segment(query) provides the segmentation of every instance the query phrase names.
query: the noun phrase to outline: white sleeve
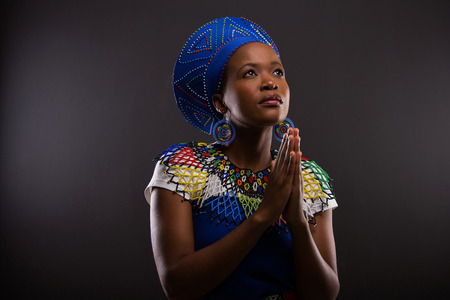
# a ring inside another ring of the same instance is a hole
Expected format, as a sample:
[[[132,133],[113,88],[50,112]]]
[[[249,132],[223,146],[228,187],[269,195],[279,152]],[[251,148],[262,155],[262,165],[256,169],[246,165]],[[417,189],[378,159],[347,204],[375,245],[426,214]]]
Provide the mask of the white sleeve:
[[[316,214],[317,213],[336,208],[338,205],[336,200],[334,199],[330,199],[326,202],[328,203],[324,203],[318,198],[314,199],[304,199],[304,210],[308,215],[312,216]]]
[[[303,209],[307,215],[312,217],[317,213],[336,208],[338,205],[331,187],[330,178],[326,172],[314,161],[307,161],[302,163],[303,188],[304,192],[304,202]]]
[[[150,204],[152,187],[158,187],[167,189],[175,192],[181,196],[183,196],[183,193],[177,191],[177,184],[172,182],[170,182],[171,175],[167,174],[165,171],[168,167],[158,162],[155,167],[153,175],[147,187],[145,188],[144,193],[146,199],[149,204]]]

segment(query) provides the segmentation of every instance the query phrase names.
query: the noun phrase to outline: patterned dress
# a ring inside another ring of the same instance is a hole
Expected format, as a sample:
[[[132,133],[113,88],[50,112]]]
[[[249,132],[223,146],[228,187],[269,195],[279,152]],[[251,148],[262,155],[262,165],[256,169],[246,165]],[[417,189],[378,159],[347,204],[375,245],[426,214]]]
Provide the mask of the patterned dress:
[[[235,166],[222,151],[220,145],[216,143],[209,144],[192,142],[173,145],[156,158],[158,162],[153,176],[145,192],[146,199],[150,204],[151,188],[156,187],[168,189],[177,193],[192,204],[195,246],[196,250],[203,248],[219,240],[251,216],[259,207],[269,178],[270,168],[255,172]],[[281,215],[279,220],[270,226],[232,275],[214,290],[202,299],[291,299],[295,286],[292,251],[292,240],[284,219]],[[315,223],[314,214],[336,207],[337,205],[327,173],[314,162],[303,158],[302,163],[302,173],[304,184],[304,212],[310,223]],[[272,158],[276,159],[277,151],[271,150]]]

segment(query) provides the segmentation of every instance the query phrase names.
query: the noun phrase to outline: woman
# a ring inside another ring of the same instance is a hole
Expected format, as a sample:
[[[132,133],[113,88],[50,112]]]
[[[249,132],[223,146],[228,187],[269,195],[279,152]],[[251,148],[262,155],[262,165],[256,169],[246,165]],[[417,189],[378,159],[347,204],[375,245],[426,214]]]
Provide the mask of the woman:
[[[155,261],[164,291],[170,299],[336,299],[339,288],[332,223],[332,209],[337,205],[330,188],[328,175],[315,163],[301,157],[299,132],[287,118],[290,95],[278,49],[261,27],[244,18],[223,18],[209,22],[197,30],[186,43],[179,56],[174,70],[173,85],[178,106],[188,121],[197,128],[214,136],[217,142],[212,144],[196,143],[174,145],[160,155],[154,174],[145,194],[150,205],[151,233]],[[281,140],[279,152],[271,150],[272,133]]]

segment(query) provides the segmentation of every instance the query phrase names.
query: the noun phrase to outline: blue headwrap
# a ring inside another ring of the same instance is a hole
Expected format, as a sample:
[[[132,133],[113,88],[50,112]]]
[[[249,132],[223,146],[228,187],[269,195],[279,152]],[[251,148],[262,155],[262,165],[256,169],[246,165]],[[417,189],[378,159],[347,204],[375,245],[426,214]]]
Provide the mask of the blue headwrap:
[[[270,37],[261,27],[249,20],[242,18],[226,17],[211,21],[201,27],[191,35],[183,47],[176,62],[173,74],[173,86],[175,98],[179,108],[188,122],[198,129],[210,135],[215,123],[224,117],[217,112],[212,102],[212,95],[218,92],[222,83],[226,66],[233,53],[240,47],[250,42],[260,42],[271,46],[279,56],[278,49]]]

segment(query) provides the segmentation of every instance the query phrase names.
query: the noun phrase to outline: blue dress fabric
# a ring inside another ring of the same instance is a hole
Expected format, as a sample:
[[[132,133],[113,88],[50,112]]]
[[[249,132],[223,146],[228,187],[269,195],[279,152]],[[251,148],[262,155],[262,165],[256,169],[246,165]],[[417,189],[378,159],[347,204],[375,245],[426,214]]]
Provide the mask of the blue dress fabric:
[[[268,182],[270,168],[255,172],[235,166],[222,151],[218,143],[209,144],[192,142],[174,145],[155,158],[158,162],[152,179],[145,192],[146,197],[150,204],[152,187],[166,188],[179,194],[187,201],[191,202],[194,230],[195,248],[198,250],[214,243],[224,237],[248,218],[258,209]],[[234,272],[221,284],[202,299],[292,299],[292,293],[295,289],[295,274],[293,265],[292,242],[290,233],[282,216],[279,220],[269,227]],[[304,182],[304,214],[313,220],[315,213],[336,207],[337,203],[331,189],[330,178],[316,163],[305,159],[302,163],[302,174]],[[277,151],[271,151],[272,158],[276,159]]]

